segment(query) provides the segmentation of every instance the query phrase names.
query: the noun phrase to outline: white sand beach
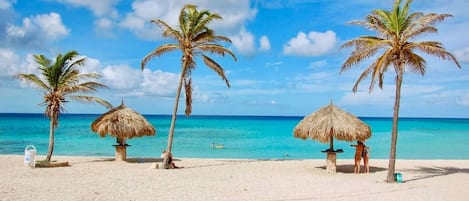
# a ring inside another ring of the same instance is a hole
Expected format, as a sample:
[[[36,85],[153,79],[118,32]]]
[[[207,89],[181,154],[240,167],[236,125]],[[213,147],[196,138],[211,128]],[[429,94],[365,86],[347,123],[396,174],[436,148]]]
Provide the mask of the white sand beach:
[[[0,155],[0,200],[257,200],[266,201],[289,200],[403,200],[469,200],[469,160],[398,160],[396,168],[403,176],[404,183],[385,183],[387,160],[370,160],[370,174],[353,174],[353,161],[345,159],[337,161],[337,173],[329,174],[325,172],[325,160],[251,160],[207,159],[177,159],[176,164],[185,167],[180,169],[154,169],[155,159],[130,158],[128,162],[116,162],[111,158],[58,156],[54,156],[53,160],[70,162],[70,167],[42,168],[32,168],[23,166],[23,156],[7,155]],[[35,159],[44,159],[43,155]]]

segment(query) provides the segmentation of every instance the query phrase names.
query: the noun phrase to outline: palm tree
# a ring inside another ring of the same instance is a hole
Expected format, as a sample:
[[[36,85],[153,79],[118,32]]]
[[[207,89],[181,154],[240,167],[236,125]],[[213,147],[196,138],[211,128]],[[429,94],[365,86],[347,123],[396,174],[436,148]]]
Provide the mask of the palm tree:
[[[154,57],[159,56],[165,53],[177,50],[182,51],[181,66],[181,72],[178,84],[175,101],[169,133],[166,153],[171,153],[177,110],[182,87],[183,84],[185,89],[186,106],[185,113],[188,117],[192,111],[192,88],[191,75],[196,66],[196,58],[201,57],[206,66],[213,70],[225,81],[228,88],[230,87],[229,82],[225,75],[223,68],[216,62],[204,53],[214,53],[223,56],[227,54],[231,55],[236,62],[236,57],[233,52],[217,43],[226,42],[231,43],[231,40],[227,37],[215,35],[214,31],[208,27],[208,24],[214,20],[220,20],[223,18],[217,14],[212,13],[207,10],[197,10],[196,5],[185,5],[181,10],[179,16],[179,23],[178,27],[172,27],[165,22],[159,19],[154,19],[150,21],[163,29],[162,36],[175,40],[176,43],[168,44],[164,44],[147,54],[143,59],[141,63],[142,70],[144,69],[148,61]],[[169,168],[169,154],[165,154],[163,165],[165,169]]]
[[[77,100],[83,102],[94,102],[103,105],[109,109],[113,106],[106,101],[98,98],[84,95],[87,93],[95,92],[99,88],[107,87],[100,83],[89,81],[87,80],[99,78],[99,76],[93,73],[87,74],[80,73],[76,66],[83,65],[85,61],[84,57],[78,58],[78,52],[74,51],[68,51],[65,55],[59,54],[54,63],[43,55],[34,55],[36,63],[39,64],[38,68],[42,75],[28,74],[18,74],[17,77],[34,85],[44,92],[44,100],[40,105],[46,106],[45,114],[50,120],[50,128],[48,152],[45,162],[50,162],[53,153],[54,145],[54,132],[58,125],[58,119],[60,114],[64,109],[64,104],[70,99]]]
[[[413,0],[407,0],[401,8],[401,0],[396,0],[391,11],[381,10],[375,10],[367,16],[365,21],[354,21],[350,23],[360,25],[377,32],[377,36],[362,36],[344,43],[341,48],[354,46],[355,48],[348,59],[344,63],[341,68],[342,72],[359,63],[371,57],[379,52],[380,55],[363,71],[353,87],[353,91],[356,92],[359,83],[369,75],[371,74],[371,81],[368,92],[372,91],[377,80],[381,90],[383,85],[384,73],[392,67],[396,74],[395,81],[396,85],[395,92],[395,99],[393,117],[392,133],[388,172],[386,182],[395,182],[395,166],[396,150],[398,131],[398,122],[402,81],[405,69],[424,75],[426,70],[426,62],[423,57],[417,54],[417,51],[438,57],[444,60],[452,60],[460,69],[460,65],[454,56],[442,47],[442,43],[435,41],[412,41],[415,37],[428,33],[436,33],[438,30],[434,25],[453,15],[430,13],[426,14],[419,12],[409,13],[409,6]]]

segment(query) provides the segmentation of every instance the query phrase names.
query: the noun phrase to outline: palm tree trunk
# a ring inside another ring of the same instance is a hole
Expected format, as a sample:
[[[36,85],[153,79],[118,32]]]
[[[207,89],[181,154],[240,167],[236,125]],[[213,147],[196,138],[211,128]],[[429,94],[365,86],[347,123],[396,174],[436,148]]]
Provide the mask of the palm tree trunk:
[[[168,139],[167,147],[166,152],[167,154],[164,155],[163,162],[163,168],[165,169],[169,169],[170,167],[169,160],[169,156],[171,152],[174,134],[175,125],[176,121],[178,106],[179,101],[181,92],[184,75],[183,71],[182,70],[180,77],[180,79],[178,85],[177,92],[175,100],[174,108],[173,110],[172,119],[169,132]]]
[[[54,145],[54,137],[55,125],[57,124],[53,123],[56,121],[52,117],[50,121],[50,131],[49,138],[48,153],[45,160],[46,162],[50,162],[53,153]]]
[[[394,107],[393,122],[392,129],[391,146],[389,160],[388,172],[386,181],[390,183],[395,181],[395,173],[396,151],[397,144],[398,130],[398,121],[399,115],[400,101],[401,91],[403,71],[399,70],[396,77],[396,87],[395,100]],[[400,68],[403,65],[399,66],[399,69],[402,69]]]

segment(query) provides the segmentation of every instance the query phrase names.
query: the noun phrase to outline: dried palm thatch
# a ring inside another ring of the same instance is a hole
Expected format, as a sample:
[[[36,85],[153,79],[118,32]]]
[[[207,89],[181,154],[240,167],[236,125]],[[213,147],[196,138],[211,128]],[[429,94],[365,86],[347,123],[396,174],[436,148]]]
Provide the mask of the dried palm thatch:
[[[134,137],[150,136],[154,136],[156,133],[155,129],[142,115],[127,107],[122,103],[120,106],[116,107],[105,113],[93,122],[91,126],[93,132],[97,132],[102,138],[107,134],[108,134],[119,139],[130,139]]]
[[[123,102],[120,106],[116,107],[105,113],[93,122],[91,126],[92,130],[98,133],[102,138],[107,134],[116,137],[118,145],[114,145],[116,150],[116,161],[126,161],[126,147],[130,145],[125,143],[125,139],[130,139],[134,137],[151,136],[156,134],[155,128],[140,114],[125,106]]]
[[[308,138],[324,143],[330,143],[330,150],[333,150],[333,138],[346,141],[363,141],[371,137],[371,130],[369,126],[353,115],[335,106],[331,102],[329,105],[321,108],[317,111],[307,116],[302,120],[298,124],[294,129],[294,135],[296,138],[300,138],[304,140]]]

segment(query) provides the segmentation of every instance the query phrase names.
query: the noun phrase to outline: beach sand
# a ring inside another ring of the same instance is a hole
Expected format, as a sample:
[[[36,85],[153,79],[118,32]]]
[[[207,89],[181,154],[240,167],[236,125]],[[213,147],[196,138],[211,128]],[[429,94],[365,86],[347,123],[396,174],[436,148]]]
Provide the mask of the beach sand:
[[[31,168],[23,166],[23,156],[15,155],[0,155],[0,200],[195,200],[251,200],[255,201],[300,200],[402,200],[469,200],[469,160],[397,160],[396,171],[402,173],[404,183],[385,183],[388,160],[370,160],[370,174],[353,174],[353,160],[337,159],[337,173],[329,174],[325,172],[325,160],[240,160],[218,159],[177,159],[176,164],[185,168],[167,170],[154,168],[156,159],[130,158],[128,162],[116,162],[111,158],[59,156],[54,156],[53,160],[60,162],[69,161],[71,166],[51,168]],[[43,159],[46,157],[39,156],[35,159]]]

